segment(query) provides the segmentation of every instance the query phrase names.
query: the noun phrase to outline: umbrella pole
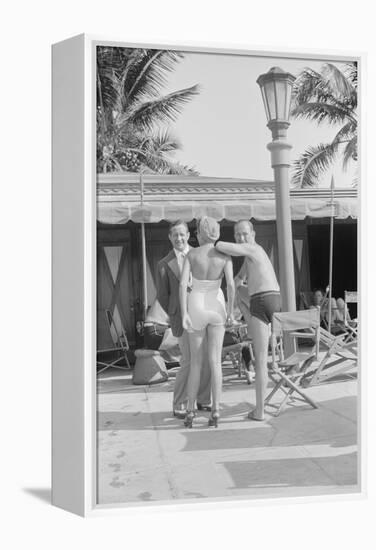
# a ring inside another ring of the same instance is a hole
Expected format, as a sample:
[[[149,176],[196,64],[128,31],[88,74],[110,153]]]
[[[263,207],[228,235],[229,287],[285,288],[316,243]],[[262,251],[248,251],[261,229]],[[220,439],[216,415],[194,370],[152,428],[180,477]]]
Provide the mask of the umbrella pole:
[[[331,304],[332,294],[332,286],[333,264],[333,251],[334,229],[334,179],[332,175],[331,184],[331,207],[330,230],[330,240],[329,263],[329,297],[328,320],[328,324],[329,332],[331,332],[332,308]]]
[[[147,285],[147,267],[146,246],[145,231],[145,227],[144,223],[141,223],[141,229],[142,251],[142,260],[143,282],[143,304],[144,320],[146,319],[146,315],[148,306]]]
[[[147,279],[147,264],[146,249],[145,226],[144,221],[141,224],[141,236],[142,258],[143,292],[143,315],[144,321],[146,318],[147,311],[148,305]],[[144,188],[143,175],[140,171],[140,177],[141,199],[141,204],[143,204],[144,194]]]

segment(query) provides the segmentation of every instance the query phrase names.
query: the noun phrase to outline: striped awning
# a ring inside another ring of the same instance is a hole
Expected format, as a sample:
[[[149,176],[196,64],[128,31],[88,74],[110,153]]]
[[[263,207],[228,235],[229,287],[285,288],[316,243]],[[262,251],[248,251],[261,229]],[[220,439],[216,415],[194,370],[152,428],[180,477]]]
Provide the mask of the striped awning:
[[[187,222],[207,215],[219,220],[237,221],[241,219],[268,220],[276,220],[275,184],[271,181],[193,176],[143,175],[142,182],[140,174],[122,173],[98,174],[97,183],[97,218],[99,222],[110,224],[123,224],[129,221],[140,223],[157,223],[163,220],[170,222],[181,219]],[[333,193],[327,188],[290,189],[291,215],[292,220],[301,220],[307,217],[319,218],[330,217],[332,213],[331,200],[335,203],[335,217],[341,219],[358,217],[358,194],[356,189],[336,187]]]
[[[100,197],[97,204],[97,218],[99,222],[109,224],[123,224],[129,221],[140,223],[157,223],[163,220],[171,222],[180,219],[188,222],[206,215],[214,218],[218,221],[224,220],[235,221],[242,219],[267,220],[276,220],[276,214],[275,199],[249,199],[221,201],[206,200],[192,201],[145,202],[144,204],[117,200],[112,202],[108,200],[101,202]],[[322,198],[302,197],[291,197],[291,219],[296,220],[302,220],[308,217],[319,218],[332,216],[332,207],[327,197]],[[354,197],[336,197],[335,204],[335,219],[358,218],[358,200]]]

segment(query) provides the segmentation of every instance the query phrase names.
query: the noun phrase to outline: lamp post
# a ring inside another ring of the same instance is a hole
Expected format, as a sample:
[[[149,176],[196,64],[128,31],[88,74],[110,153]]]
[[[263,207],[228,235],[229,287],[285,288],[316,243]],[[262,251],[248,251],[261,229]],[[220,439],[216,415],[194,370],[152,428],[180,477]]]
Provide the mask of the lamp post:
[[[266,146],[271,153],[271,164],[274,170],[278,251],[280,283],[281,287],[282,311],[296,311],[296,304],[292,233],[289,186],[289,173],[291,144],[286,141],[287,130],[290,125],[289,118],[292,90],[295,77],[274,66],[270,71],[258,77],[257,82],[260,86],[267,118],[267,125],[272,134],[272,142]]]

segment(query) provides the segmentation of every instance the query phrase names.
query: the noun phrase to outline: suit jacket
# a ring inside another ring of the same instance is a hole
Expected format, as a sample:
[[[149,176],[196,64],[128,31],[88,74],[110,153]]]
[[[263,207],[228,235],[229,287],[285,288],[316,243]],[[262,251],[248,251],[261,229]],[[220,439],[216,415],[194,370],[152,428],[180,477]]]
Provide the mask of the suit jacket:
[[[179,292],[180,272],[178,262],[173,248],[166,256],[159,261],[157,268],[157,276],[156,280],[157,296],[159,303],[169,316],[172,332],[174,336],[179,337],[183,334],[183,330],[179,297]]]

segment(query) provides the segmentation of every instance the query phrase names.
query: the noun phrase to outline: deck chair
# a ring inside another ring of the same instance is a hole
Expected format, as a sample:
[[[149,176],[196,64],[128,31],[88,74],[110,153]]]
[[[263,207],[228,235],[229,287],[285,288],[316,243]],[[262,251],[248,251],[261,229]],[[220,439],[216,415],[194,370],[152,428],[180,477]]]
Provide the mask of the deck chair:
[[[130,370],[131,368],[127,354],[129,350],[129,345],[125,330],[122,325],[121,320],[117,325],[110,310],[105,310],[105,314],[108,326],[114,345],[109,348],[97,350],[97,374],[99,374],[111,367],[123,370]],[[125,366],[118,364],[121,362],[125,362]]]
[[[335,336],[321,327],[320,332],[320,340],[321,344],[324,349],[324,353],[320,358],[317,364],[306,370],[301,380],[302,387],[306,387],[322,383],[340,375],[353,371],[357,364],[358,359],[357,352],[357,340],[346,342],[346,334]]]
[[[234,369],[236,370],[238,378],[245,378],[248,384],[252,384],[254,377],[254,373],[246,368],[243,353],[244,355],[244,348],[247,348],[251,362],[254,363],[254,356],[251,339],[248,336],[247,323],[242,323],[238,325],[233,325],[224,338],[224,344],[222,350],[222,363],[227,359],[230,360]],[[228,334],[232,336],[232,343],[226,344]]]
[[[345,291],[344,295],[345,301],[345,313],[344,326],[346,330],[347,334],[344,342],[349,342],[356,341],[358,337],[358,331],[357,320],[349,321],[349,313],[347,303],[358,303],[358,298],[357,291]]]
[[[291,312],[274,313],[272,321],[271,345],[272,353],[272,362],[267,374],[275,385],[265,400],[265,404],[276,408],[275,416],[279,415],[288,404],[293,405],[297,400],[307,403],[314,408],[318,408],[317,403],[303,391],[299,384],[302,377],[311,364],[318,360],[320,336],[320,310],[318,307],[313,309]],[[287,336],[293,340],[293,353],[286,358],[284,356],[281,335]],[[307,336],[312,340],[313,346],[305,351],[299,351],[299,339],[307,340]],[[272,405],[271,401],[276,392],[282,392],[284,396],[281,402]]]

